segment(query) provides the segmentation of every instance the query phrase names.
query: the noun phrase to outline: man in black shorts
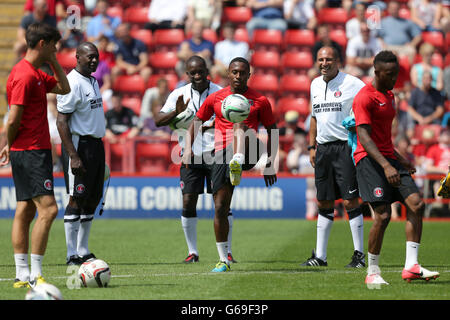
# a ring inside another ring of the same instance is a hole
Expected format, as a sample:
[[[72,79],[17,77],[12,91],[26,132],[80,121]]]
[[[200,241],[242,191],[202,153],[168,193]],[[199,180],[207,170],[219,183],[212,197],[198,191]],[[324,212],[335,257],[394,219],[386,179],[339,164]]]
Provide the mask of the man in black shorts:
[[[7,144],[0,153],[0,157],[4,158],[0,166],[6,165],[10,160],[16,192],[17,205],[12,228],[12,240],[16,269],[16,277],[13,287],[17,288],[34,286],[45,281],[42,275],[42,263],[46,248],[51,225],[58,212],[57,204],[54,197],[51,146],[47,113],[46,93],[66,94],[70,92],[70,87],[64,71],[56,60],[56,44],[61,38],[58,30],[45,24],[36,23],[29,26],[26,31],[27,51],[24,58],[13,67],[7,81],[7,95],[10,108],[6,125]],[[31,234],[31,274],[28,266],[29,234],[30,227],[37,209],[38,215]],[[46,61],[52,67],[55,77],[48,75],[39,69]]]
[[[402,274],[402,279],[409,281],[417,279],[436,279],[440,273],[427,270],[418,264],[418,254],[422,232],[422,218],[424,210],[424,204],[420,196],[418,188],[411,176],[415,171],[411,163],[400,155],[394,148],[391,135],[392,122],[396,114],[394,94],[392,93],[399,71],[399,63],[397,57],[390,51],[382,51],[374,57],[375,77],[373,83],[366,85],[356,96],[353,103],[353,108],[357,129],[357,146],[354,152],[358,182],[362,199],[370,204],[374,214],[374,222],[369,234],[368,251],[368,263],[367,276],[365,281],[367,285],[385,285],[389,284],[381,277],[381,271],[379,267],[379,258],[385,231],[388,225],[391,214],[391,204],[396,201],[404,203],[407,209],[406,234],[406,257],[405,264]]]
[[[77,64],[75,69],[67,75],[73,91],[69,94],[64,96],[57,96],[57,107],[58,111],[57,126],[62,141],[63,155],[63,166],[67,192],[70,196],[64,217],[64,223],[67,249],[66,264],[71,265],[78,265],[96,256],[88,249],[90,231],[95,211],[103,195],[103,188],[105,176],[105,153],[102,138],[105,134],[105,119],[101,94],[97,80],[90,74],[96,71],[99,61],[99,53],[94,43],[86,42],[79,45],[76,52]]]

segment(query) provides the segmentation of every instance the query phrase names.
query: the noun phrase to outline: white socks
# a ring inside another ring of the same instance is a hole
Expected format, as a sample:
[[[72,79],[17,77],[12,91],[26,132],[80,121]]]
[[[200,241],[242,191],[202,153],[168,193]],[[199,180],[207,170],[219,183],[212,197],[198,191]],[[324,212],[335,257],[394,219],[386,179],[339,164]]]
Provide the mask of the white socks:
[[[181,218],[181,222],[185,237],[188,248],[189,254],[194,254],[198,256],[197,243],[197,227],[198,217],[195,217],[187,218],[183,216]]]
[[[364,253],[364,243],[363,222],[363,216],[361,213],[360,215],[349,220],[350,228],[351,230],[354,247],[354,249],[360,252]]]
[[[333,223],[334,213],[334,209],[332,213],[328,214],[329,218],[325,217],[321,214],[318,215],[317,226],[316,252],[315,253],[317,258],[321,259],[322,261],[326,261],[327,257],[327,246],[330,233]]]
[[[30,280],[34,280],[37,276],[42,276],[42,266],[43,256],[41,255],[34,254],[30,254],[31,265],[31,269]]]
[[[413,265],[418,264],[418,254],[420,243],[413,242],[411,241],[407,241],[406,244],[406,252],[405,269],[410,269]]]
[[[229,265],[227,257],[228,253],[228,242],[216,242],[217,249],[219,254],[219,258],[221,262],[223,262]]]
[[[89,254],[90,252],[88,246],[89,237],[94,215],[92,214],[90,215],[81,215],[80,218],[80,226],[78,234],[77,243],[77,251],[79,256],[84,256]]]
[[[21,281],[29,281],[30,276],[30,272],[28,264],[28,254],[14,254],[15,265],[16,269],[16,279],[18,279]]]
[[[371,254],[369,251],[368,253],[368,265],[367,274],[371,275],[372,274],[377,274],[381,273],[381,271],[379,267],[379,255]]]
[[[77,249],[77,242],[78,234],[80,227],[80,221],[79,219],[75,221],[66,222],[65,220],[64,225],[65,232],[67,251],[67,257],[73,256],[78,254]]]

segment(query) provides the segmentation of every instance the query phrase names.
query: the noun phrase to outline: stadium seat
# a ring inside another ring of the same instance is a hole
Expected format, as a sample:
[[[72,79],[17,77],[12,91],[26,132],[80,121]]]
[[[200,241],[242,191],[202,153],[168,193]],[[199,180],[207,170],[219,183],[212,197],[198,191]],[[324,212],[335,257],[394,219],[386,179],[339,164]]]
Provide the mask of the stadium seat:
[[[329,35],[330,39],[335,41],[341,46],[345,53],[345,49],[347,45],[347,39],[346,35],[345,30],[341,29],[331,29]]]
[[[137,39],[143,42],[147,47],[149,52],[151,51],[152,47],[152,33],[150,30],[144,29],[133,29],[129,32],[132,37]]]
[[[280,82],[280,96],[285,97],[285,96],[298,97],[309,97],[310,91],[310,85],[311,81],[307,75],[296,75],[286,74],[281,77]]]
[[[270,74],[255,74],[250,77],[250,78],[248,82],[248,85],[252,88],[264,94],[269,94],[273,96],[277,94],[278,88],[278,78],[276,75]]]
[[[128,94],[143,94],[145,90],[146,86],[145,82],[141,76],[136,74],[137,75],[121,75],[117,77],[113,84],[113,90]]]
[[[235,7],[224,7],[223,10],[223,14],[222,18],[224,22],[228,22],[226,21],[232,22],[239,26],[244,26],[246,22],[247,22],[252,18],[253,14],[251,9],[247,7],[242,6],[239,6]]]
[[[109,16],[118,17],[122,20],[123,20],[124,11],[122,6],[116,5],[117,6],[112,6],[108,7],[107,12],[107,13]]]
[[[174,52],[169,51],[167,52],[155,52],[151,54],[150,55],[150,64],[152,67],[155,74],[166,72],[173,73],[175,73],[175,69],[174,69],[178,60],[177,54]]]
[[[203,38],[212,42],[215,44],[218,41],[218,37],[216,31],[212,29],[204,29],[202,33]],[[188,39],[192,38],[192,32],[187,32],[185,38]]]
[[[185,40],[185,35],[183,30],[179,29],[160,29],[153,32],[153,37],[154,51],[171,51],[175,52],[178,50],[178,46]]]
[[[61,66],[66,72],[67,73],[71,71],[75,67],[77,63],[76,56],[76,51],[74,50],[62,50],[56,54],[56,57]]]
[[[248,32],[246,28],[244,27],[240,28],[238,28],[235,30],[235,34],[234,38],[236,41],[240,41],[245,42],[249,44],[250,42]]]
[[[346,10],[341,7],[336,8],[334,7],[325,7],[320,10],[317,15],[318,23],[319,24],[325,24],[336,25],[345,27],[345,24],[349,18],[349,17]]]
[[[291,110],[296,111],[299,113],[300,118],[305,119],[310,113],[309,100],[303,97],[297,98],[288,97],[284,97],[279,99],[277,108],[279,113],[284,113]]]
[[[443,53],[444,53],[445,49],[445,45],[444,36],[441,32],[436,31],[432,31],[430,32],[422,32],[422,39],[423,41],[431,44],[437,49]]]
[[[276,51],[279,52],[283,41],[282,38],[282,31],[277,30],[256,29],[253,33],[252,44],[253,50],[257,50]]]
[[[414,138],[418,140],[421,143],[430,144],[434,144],[438,142],[438,138],[443,127],[439,124],[428,124],[426,125],[416,125],[415,127],[414,134]],[[432,135],[427,137],[423,135],[425,130],[429,130],[433,133]]]
[[[282,54],[281,59],[281,66],[284,74],[289,73],[292,71],[299,73],[306,73],[306,69],[307,70],[314,66],[312,54],[310,51],[306,51],[292,52],[287,51]]]
[[[148,13],[149,8],[147,7],[127,7],[129,8],[125,9],[123,21],[131,24],[135,24],[139,26],[142,26],[148,22],[149,22]]]
[[[267,73],[278,74],[279,69],[280,65],[280,55],[278,52],[264,51],[257,51],[252,54],[251,60],[251,64],[255,69],[255,73],[263,72]]]
[[[445,67],[444,64],[444,60],[443,56],[439,52],[435,52],[432,56],[431,59],[431,63],[432,65],[440,67],[442,69],[446,68]]]
[[[141,97],[125,96],[122,99],[122,105],[127,107],[131,109],[139,116],[141,107],[142,99]]]
[[[284,35],[284,39],[283,46],[285,50],[307,50],[309,51],[313,46],[315,42],[315,36],[313,30],[303,29],[287,29]]]
[[[445,57],[444,67],[448,67],[450,64],[450,53],[447,53]]]
[[[170,73],[166,74],[154,74],[150,76],[147,86],[147,88],[156,87],[158,79],[162,77],[164,77],[168,82],[169,88],[172,92],[175,89],[177,84],[178,84],[179,80],[177,75],[172,73],[173,74]]]
[[[161,172],[167,171],[169,163],[171,163],[170,158],[170,150],[169,143],[165,142],[151,142],[138,141],[136,144],[136,171],[139,172]]]
[[[399,17],[407,20],[410,20],[411,16],[410,9],[406,7],[403,7],[399,9]]]
[[[105,162],[109,165],[111,172],[128,172],[129,170],[127,163],[128,161],[126,156],[127,152],[127,143],[110,143],[105,140],[104,146],[105,144]]]

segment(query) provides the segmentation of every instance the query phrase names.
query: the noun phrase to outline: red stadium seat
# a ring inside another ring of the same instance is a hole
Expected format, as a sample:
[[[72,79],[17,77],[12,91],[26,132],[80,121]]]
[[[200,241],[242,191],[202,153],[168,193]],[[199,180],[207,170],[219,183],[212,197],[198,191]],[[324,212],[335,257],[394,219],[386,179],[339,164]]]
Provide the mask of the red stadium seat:
[[[338,25],[345,26],[345,24],[349,18],[347,11],[343,8],[325,7],[320,10],[317,15],[318,23],[321,24],[325,24]]]
[[[281,66],[284,73],[288,73],[291,70],[297,71],[301,73],[305,72],[313,66],[313,59],[311,51],[288,52],[283,53],[281,60]]]
[[[422,39],[423,41],[431,44],[437,49],[444,53],[445,49],[445,44],[444,37],[442,33],[437,31],[434,31],[430,32],[422,32]]]
[[[218,41],[218,37],[216,31],[212,29],[204,29],[202,33],[203,38],[212,42],[215,44]],[[192,32],[187,32],[185,38],[188,39],[192,38]]]
[[[170,163],[170,150],[169,143],[163,142],[146,142],[140,141],[136,143],[136,170],[139,172],[147,172],[166,171]]]
[[[445,57],[444,67],[446,67],[450,65],[450,53],[447,53]]]
[[[282,96],[305,97],[309,97],[311,79],[306,75],[296,75],[286,74],[281,77],[280,82],[280,95]]]
[[[127,107],[131,109],[132,109],[139,117],[140,113],[142,98],[140,97],[126,96],[122,98],[122,105]]]
[[[169,74],[154,74],[150,76],[147,86],[147,88],[156,87],[157,85],[157,81],[162,77],[166,79],[168,82],[169,88],[172,92],[176,87],[176,86],[179,81],[178,77],[176,74],[172,74],[168,73]]]
[[[75,68],[76,64],[77,64],[76,55],[76,51],[74,50],[64,50],[59,52],[55,55],[62,68],[67,72],[68,72],[74,68]]]
[[[313,30],[303,29],[287,29],[284,35],[284,41],[283,45],[286,50],[293,49],[300,49],[298,50],[308,49],[312,48],[315,42],[315,36]]]
[[[176,52],[178,50],[178,46],[185,40],[185,35],[183,30],[179,29],[158,29],[153,34],[153,42],[155,51],[172,51]]]
[[[124,15],[124,22],[126,22],[137,25],[142,26],[146,23],[149,22],[148,13],[149,8],[148,6],[146,7],[130,7],[125,10]]]
[[[250,77],[250,78],[248,82],[248,85],[252,88],[263,93],[263,94],[268,93],[275,96],[278,90],[278,78],[276,75],[270,74],[255,74]]]
[[[429,144],[433,144],[438,142],[438,138],[443,127],[439,124],[429,124],[427,125],[417,125],[415,126],[414,135],[415,139],[416,139],[422,143]],[[424,131],[427,130],[433,133],[433,134],[428,137],[424,136]]]
[[[146,85],[143,79],[140,75],[119,75],[113,84],[113,90],[118,91],[123,93],[127,93],[131,94],[134,93],[139,94],[143,94],[145,90],[146,86]]]
[[[329,35],[330,39],[335,41],[343,48],[344,52],[347,44],[347,39],[346,35],[345,30],[341,29],[332,29],[334,30],[330,30]]]
[[[250,43],[248,32],[246,28],[244,27],[242,28],[237,28],[235,31],[234,39],[237,41],[240,41]]]
[[[256,72],[264,71],[265,72],[277,74],[279,70],[280,64],[280,55],[278,52],[264,51],[257,51],[253,53],[251,59],[251,63],[254,68]]]
[[[174,73],[175,71],[174,69],[178,60],[177,54],[174,52],[168,51],[170,52],[155,52],[150,55],[150,64],[154,70],[154,73],[169,72]]]
[[[122,6],[116,5],[118,6],[114,6],[108,7],[107,12],[108,15],[110,16],[122,18],[120,19],[123,20],[124,11]]]
[[[252,43],[254,50],[279,51],[283,42],[282,37],[282,31],[277,30],[256,29],[253,33]]]
[[[279,99],[278,104],[278,111],[282,113],[293,110],[298,112],[301,118],[305,119],[310,113],[309,100],[303,97],[298,98],[284,97]]]
[[[143,42],[147,47],[150,52],[152,45],[152,33],[150,30],[144,29],[133,29],[129,32],[132,37],[137,39]]]
[[[432,55],[431,59],[431,63],[432,65],[440,67],[442,69],[444,69],[445,68],[444,63],[444,59],[442,55],[440,53],[436,52]]]
[[[243,25],[248,21],[251,19],[253,14],[251,9],[247,7],[239,6],[237,7],[224,7],[223,10],[223,14],[222,18],[225,22],[229,21],[234,23],[238,25]]]
[[[404,19],[409,20],[411,17],[410,9],[406,7],[403,7],[399,9],[399,17]]]

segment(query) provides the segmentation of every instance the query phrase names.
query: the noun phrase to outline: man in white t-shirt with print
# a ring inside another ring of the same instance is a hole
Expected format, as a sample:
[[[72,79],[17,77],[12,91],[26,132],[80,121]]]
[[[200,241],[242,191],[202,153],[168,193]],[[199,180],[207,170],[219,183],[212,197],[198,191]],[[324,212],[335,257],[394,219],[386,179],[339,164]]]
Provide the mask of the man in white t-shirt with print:
[[[309,267],[320,266],[327,266],[327,248],[329,236],[334,219],[335,200],[342,198],[344,206],[348,214],[354,247],[353,259],[346,267],[360,268],[365,266],[363,227],[363,216],[359,204],[359,193],[356,178],[356,173],[351,154],[351,149],[347,142],[348,134],[342,123],[345,118],[351,114],[353,98],[364,85],[362,81],[350,75],[339,71],[339,55],[335,48],[326,46],[319,49],[317,56],[317,62],[321,75],[312,81],[310,92],[312,109],[309,134],[310,138],[308,149],[310,153],[310,161],[315,170],[315,180],[318,204],[317,237],[316,248],[313,252],[312,256],[300,265]]]
[[[193,153],[196,159],[192,161],[193,165],[188,168],[184,166],[180,166],[180,186],[182,190],[183,198],[183,207],[181,221],[189,253],[183,262],[187,263],[199,262],[199,255],[197,245],[197,225],[198,219],[196,209],[199,194],[203,194],[206,182],[207,193],[211,193],[211,177],[212,161],[214,158],[214,116],[211,119],[203,124],[202,134],[197,136],[193,144]],[[166,102],[158,114],[154,116],[156,126],[162,126],[169,125],[176,116],[187,108],[191,109],[195,114],[203,103],[207,96],[223,88],[207,79],[208,73],[209,72],[205,60],[199,56],[192,56],[186,62],[186,73],[190,81],[187,85],[176,89],[169,95]],[[228,260],[231,262],[237,262],[232,258],[231,247],[231,233],[233,221],[233,217],[230,211],[228,218],[230,227],[228,238]],[[183,153],[185,143],[185,134],[186,130],[178,129],[178,141]]]

